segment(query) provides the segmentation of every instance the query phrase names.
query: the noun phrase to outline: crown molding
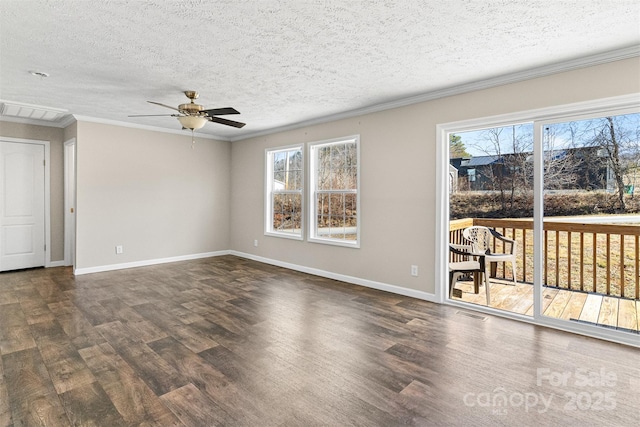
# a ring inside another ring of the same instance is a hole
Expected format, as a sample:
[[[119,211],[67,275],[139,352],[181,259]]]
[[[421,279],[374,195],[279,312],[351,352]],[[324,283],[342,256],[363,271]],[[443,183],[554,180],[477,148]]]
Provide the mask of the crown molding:
[[[59,123],[61,126],[59,127],[65,128],[72,124],[76,122],[76,121],[75,117],[71,114],[67,114],[69,115],[65,115],[60,121]]]
[[[371,106],[307,120],[292,124],[241,135],[228,139],[232,142],[300,128],[364,115],[447,97],[533,79],[550,75],[627,59],[640,57],[640,45],[634,45],[623,48],[556,63],[482,80],[457,85],[409,97],[399,99]]]
[[[86,122],[110,125],[122,127],[138,129],[178,135],[185,135],[190,133],[184,130],[171,129],[153,126],[132,123],[115,120],[92,117],[74,114],[73,116],[76,121]],[[229,142],[230,139],[223,137],[194,132],[194,135],[198,138]]]

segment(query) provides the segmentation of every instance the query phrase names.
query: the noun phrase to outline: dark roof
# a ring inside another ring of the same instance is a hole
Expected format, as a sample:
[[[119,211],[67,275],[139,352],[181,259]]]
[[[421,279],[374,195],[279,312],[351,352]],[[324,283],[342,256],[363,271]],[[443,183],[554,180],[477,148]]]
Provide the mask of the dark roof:
[[[483,166],[493,164],[498,162],[501,160],[501,156],[493,155],[495,156],[475,156],[468,160],[468,162],[463,162],[462,166],[468,167],[472,167]]]

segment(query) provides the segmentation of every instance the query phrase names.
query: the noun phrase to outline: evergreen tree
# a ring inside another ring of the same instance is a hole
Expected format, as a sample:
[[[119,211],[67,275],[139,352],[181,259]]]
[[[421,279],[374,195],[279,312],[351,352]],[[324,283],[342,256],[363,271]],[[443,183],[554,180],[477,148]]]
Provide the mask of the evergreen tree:
[[[466,148],[459,135],[450,134],[449,141],[450,145],[449,150],[450,158],[471,157],[471,156],[466,150]]]

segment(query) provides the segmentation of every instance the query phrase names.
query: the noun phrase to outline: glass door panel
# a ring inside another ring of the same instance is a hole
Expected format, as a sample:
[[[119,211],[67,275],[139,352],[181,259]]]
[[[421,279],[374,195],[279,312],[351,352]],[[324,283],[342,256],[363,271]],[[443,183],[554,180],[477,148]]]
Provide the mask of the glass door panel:
[[[449,267],[459,270],[449,296],[452,300],[465,302],[529,316],[533,316],[533,124],[525,123],[468,131],[449,133],[449,199],[450,203],[449,242],[453,249],[449,254]],[[471,271],[465,261],[484,262],[484,266],[476,268],[484,271]],[[489,297],[487,299],[487,282],[484,277],[488,275]],[[472,251],[472,256],[458,252]]]
[[[541,284],[542,295],[540,309],[542,316],[598,327],[620,330],[637,334],[640,317],[640,270],[639,266],[640,206],[640,113],[543,124],[541,128],[543,191],[543,208]]]

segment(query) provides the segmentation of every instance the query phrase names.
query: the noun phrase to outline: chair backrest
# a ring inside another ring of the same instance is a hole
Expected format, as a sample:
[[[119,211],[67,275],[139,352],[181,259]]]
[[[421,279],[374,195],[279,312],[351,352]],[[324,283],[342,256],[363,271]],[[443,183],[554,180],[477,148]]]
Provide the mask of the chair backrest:
[[[492,236],[490,229],[486,227],[482,226],[472,226],[463,230],[463,237],[471,243],[474,253],[491,253],[491,248],[490,244]]]

